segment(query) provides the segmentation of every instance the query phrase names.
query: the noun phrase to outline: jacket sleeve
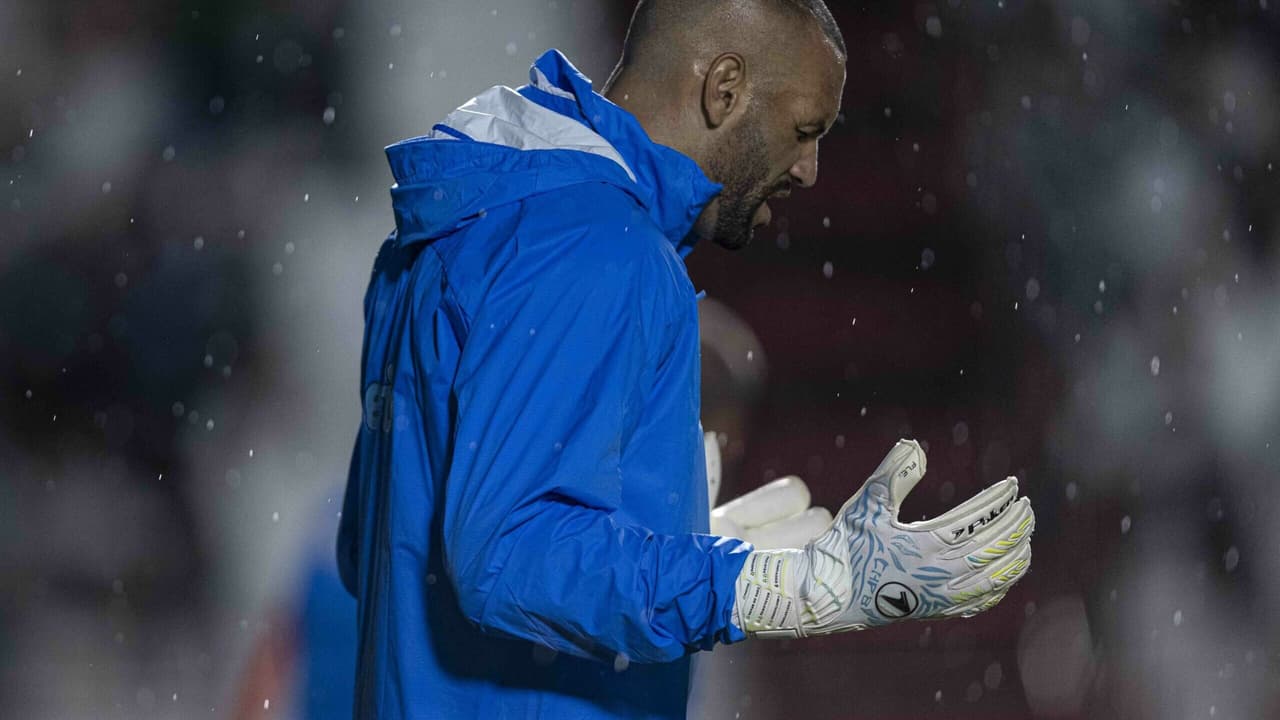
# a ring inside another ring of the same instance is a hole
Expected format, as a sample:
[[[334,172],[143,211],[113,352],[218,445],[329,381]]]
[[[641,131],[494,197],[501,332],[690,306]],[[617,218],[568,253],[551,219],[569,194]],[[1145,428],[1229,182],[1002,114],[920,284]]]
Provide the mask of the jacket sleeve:
[[[660,355],[646,335],[643,313],[663,304],[651,287],[646,295],[634,262],[608,262],[585,269],[554,262],[542,266],[535,281],[499,283],[472,324],[455,382],[457,426],[446,491],[443,524],[446,562],[464,614],[487,632],[529,640],[581,657],[611,658],[620,653],[637,662],[669,662],[692,651],[745,637],[730,623],[736,578],[751,548],[741,541],[698,534],[662,535],[627,522],[619,509],[623,484],[619,462],[654,370],[651,359]]]
[[[344,587],[353,596],[358,596],[357,570],[358,544],[357,531],[359,482],[355,470],[360,451],[360,437],[364,434],[358,431],[344,496],[336,542],[336,557],[339,576]]]

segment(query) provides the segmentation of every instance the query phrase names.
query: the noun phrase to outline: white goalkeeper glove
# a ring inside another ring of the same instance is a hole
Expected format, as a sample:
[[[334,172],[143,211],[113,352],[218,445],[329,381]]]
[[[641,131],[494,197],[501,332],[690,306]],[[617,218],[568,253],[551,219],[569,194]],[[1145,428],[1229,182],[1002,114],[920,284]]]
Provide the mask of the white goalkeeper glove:
[[[970,616],[994,606],[1029,569],[1034,516],[1027,498],[1017,499],[1017,479],[1012,476],[990,487],[945,514],[930,520],[903,524],[897,519],[900,504],[925,473],[925,453],[915,441],[900,440],[861,489],[843,506],[824,534],[801,548],[752,552],[737,581],[734,623],[751,637],[794,638],[876,627],[900,620]]]
[[[710,527],[711,534],[738,538],[748,541],[758,550],[802,546],[825,531],[833,518],[826,508],[810,506],[811,496],[806,484],[798,477],[790,476],[777,479],[721,506],[714,508],[721,480],[721,460],[715,432],[706,432],[704,438],[707,467],[708,491],[711,506]]]

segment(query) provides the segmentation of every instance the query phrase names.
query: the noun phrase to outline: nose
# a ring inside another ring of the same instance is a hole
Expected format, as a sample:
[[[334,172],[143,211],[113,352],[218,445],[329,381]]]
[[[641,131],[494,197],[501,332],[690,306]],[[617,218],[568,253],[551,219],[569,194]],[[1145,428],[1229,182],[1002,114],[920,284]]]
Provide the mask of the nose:
[[[804,188],[810,188],[816,183],[818,172],[818,151],[817,142],[805,146],[800,157],[790,169],[789,173],[798,185]]]

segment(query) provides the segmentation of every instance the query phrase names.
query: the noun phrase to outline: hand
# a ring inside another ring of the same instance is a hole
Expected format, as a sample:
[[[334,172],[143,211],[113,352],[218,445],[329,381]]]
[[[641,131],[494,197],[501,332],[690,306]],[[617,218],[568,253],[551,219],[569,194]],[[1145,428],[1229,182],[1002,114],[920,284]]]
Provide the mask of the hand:
[[[791,476],[777,479],[719,507],[714,507],[721,480],[721,462],[719,446],[715,432],[706,432],[704,438],[710,503],[713,507],[710,519],[710,534],[739,538],[748,541],[758,550],[803,546],[826,530],[832,519],[831,513],[826,508],[810,506],[811,496],[807,486],[799,477]]]
[[[1027,570],[1031,560],[1030,539],[1034,529],[1034,516],[1027,498],[1017,499],[1017,479],[1012,476],[990,487],[945,514],[930,520],[904,524],[898,520],[898,507],[926,472],[925,454],[916,441],[900,440],[860,490],[843,506],[824,534],[801,548],[752,552],[738,579],[734,622],[751,637],[790,638],[866,629],[905,619],[930,619],[973,615],[996,605]]]

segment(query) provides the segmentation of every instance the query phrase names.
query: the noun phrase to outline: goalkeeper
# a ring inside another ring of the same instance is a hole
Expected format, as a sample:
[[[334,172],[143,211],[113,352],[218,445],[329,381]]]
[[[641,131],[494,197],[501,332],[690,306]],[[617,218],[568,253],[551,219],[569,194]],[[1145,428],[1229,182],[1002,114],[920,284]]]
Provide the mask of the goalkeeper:
[[[788,480],[763,492],[790,495],[796,521],[754,514],[752,501],[724,508],[711,535],[703,436],[699,422],[699,367],[696,298],[683,261],[698,239],[738,249],[772,216],[768,201],[817,181],[818,142],[836,119],[844,83],[846,48],[822,0],[645,0],[635,10],[622,57],[602,94],[554,49],[536,60],[526,87],[492,87],[447,116],[428,135],[388,147],[395,229],[380,248],[366,296],[362,379],[363,421],[355,444],[337,542],[342,581],[357,598],[356,718],[676,718],[685,716],[690,653],[749,638],[805,637],[919,619],[971,614],[994,604],[1027,569],[1033,517],[1009,478],[943,516],[924,523],[899,523],[898,505],[925,472],[925,456],[913,442],[900,443],[829,523]],[[740,535],[781,536],[800,525],[795,546],[756,549]]]

